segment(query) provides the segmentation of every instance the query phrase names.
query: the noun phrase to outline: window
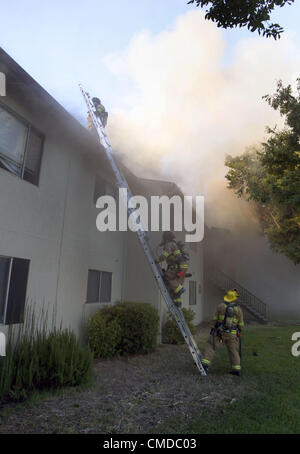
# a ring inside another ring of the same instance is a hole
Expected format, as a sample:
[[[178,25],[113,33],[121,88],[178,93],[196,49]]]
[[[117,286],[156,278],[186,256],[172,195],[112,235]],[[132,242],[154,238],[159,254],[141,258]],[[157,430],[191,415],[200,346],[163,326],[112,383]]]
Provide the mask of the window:
[[[0,256],[0,323],[6,324],[21,323],[23,322],[27,285],[30,261],[25,259],[15,258]]]
[[[113,185],[107,182],[101,177],[97,175],[96,175],[95,179],[94,198],[95,205],[99,197],[106,195],[111,195],[109,196],[115,197],[116,195],[116,191]]]
[[[104,302],[111,302],[112,272],[106,272],[94,270],[89,270],[88,273],[87,298],[87,303]]]
[[[189,281],[189,305],[195,305],[197,304],[196,291],[196,281]]]
[[[0,167],[8,171],[33,184],[38,185],[43,142],[43,136],[24,120],[6,108],[0,106]]]

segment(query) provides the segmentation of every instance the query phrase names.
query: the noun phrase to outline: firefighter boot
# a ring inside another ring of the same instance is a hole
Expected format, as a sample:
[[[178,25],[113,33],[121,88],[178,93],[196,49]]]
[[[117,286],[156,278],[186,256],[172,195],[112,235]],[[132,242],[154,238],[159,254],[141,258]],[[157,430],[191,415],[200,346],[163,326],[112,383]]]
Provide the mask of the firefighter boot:
[[[203,364],[202,362],[203,369],[204,369],[207,374],[208,372],[208,365],[207,364]]]
[[[232,370],[234,371],[230,371],[231,376],[232,375],[239,376],[240,377],[241,376],[241,372],[238,370]]]

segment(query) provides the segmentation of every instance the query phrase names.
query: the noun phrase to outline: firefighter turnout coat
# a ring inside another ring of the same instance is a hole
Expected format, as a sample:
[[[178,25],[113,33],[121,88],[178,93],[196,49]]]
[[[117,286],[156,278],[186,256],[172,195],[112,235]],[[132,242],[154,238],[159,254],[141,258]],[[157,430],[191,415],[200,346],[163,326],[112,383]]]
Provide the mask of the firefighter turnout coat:
[[[203,365],[209,366],[214,356],[216,349],[223,345],[225,345],[227,349],[231,366],[233,371],[241,371],[241,363],[239,351],[239,340],[238,335],[244,327],[243,314],[242,310],[236,302],[227,303],[225,302],[218,305],[217,310],[211,324],[211,334],[206,344],[204,354],[202,360]]]
[[[183,284],[185,279],[185,275],[188,269],[188,265],[187,260],[184,259],[182,252],[175,239],[168,241],[163,245],[163,250],[161,256],[155,261],[158,263],[165,261],[167,264],[167,270],[165,274],[168,282],[168,286],[172,297],[174,302],[179,304],[183,301],[181,299],[181,295],[183,292]]]

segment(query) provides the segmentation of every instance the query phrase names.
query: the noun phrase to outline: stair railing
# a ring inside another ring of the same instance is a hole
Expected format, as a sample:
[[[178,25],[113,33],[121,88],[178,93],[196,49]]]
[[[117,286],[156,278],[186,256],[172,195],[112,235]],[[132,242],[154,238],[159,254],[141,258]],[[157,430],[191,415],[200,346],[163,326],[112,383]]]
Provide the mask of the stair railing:
[[[239,294],[241,303],[245,303],[247,305],[253,310],[262,316],[262,317],[267,318],[267,305],[260,299],[231,278],[224,273],[218,269],[214,267],[209,267],[209,271],[207,273],[208,278],[216,285],[224,290],[236,288]]]

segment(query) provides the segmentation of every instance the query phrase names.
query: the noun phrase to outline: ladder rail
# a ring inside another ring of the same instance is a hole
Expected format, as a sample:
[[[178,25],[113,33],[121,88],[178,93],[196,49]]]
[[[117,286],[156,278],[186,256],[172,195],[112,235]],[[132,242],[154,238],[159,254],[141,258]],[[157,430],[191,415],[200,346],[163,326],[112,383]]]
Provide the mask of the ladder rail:
[[[116,179],[117,185],[120,189],[126,189],[127,199],[125,201],[125,194],[121,191],[122,197],[124,198],[123,202],[126,203],[128,213],[133,216],[139,228],[138,228],[136,232],[142,247],[150,265],[156,281],[169,309],[179,328],[184,339],[188,346],[196,365],[202,375],[207,376],[201,361],[201,353],[193,337],[181,311],[174,303],[166,286],[159,268],[154,259],[154,255],[151,249],[147,235],[141,223],[138,219],[135,209],[130,207],[129,202],[132,196],[131,191],[126,179],[118,166],[113,154],[113,150],[105,133],[100,118],[96,116],[92,102],[90,97],[80,84],[80,89],[89,111],[89,114],[96,129],[101,144],[106,151],[106,155],[110,163]]]

